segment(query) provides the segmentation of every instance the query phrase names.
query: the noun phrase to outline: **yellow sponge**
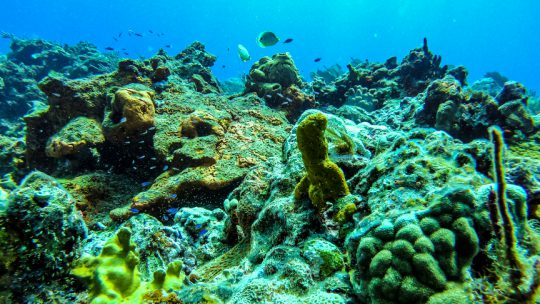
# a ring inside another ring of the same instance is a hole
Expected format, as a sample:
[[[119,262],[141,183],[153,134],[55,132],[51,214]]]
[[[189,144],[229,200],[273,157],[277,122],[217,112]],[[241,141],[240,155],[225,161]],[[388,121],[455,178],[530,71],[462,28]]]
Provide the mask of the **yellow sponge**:
[[[297,141],[307,173],[297,185],[294,194],[296,199],[300,199],[307,194],[313,204],[319,212],[323,212],[326,208],[325,202],[328,200],[334,200],[350,193],[343,173],[339,167],[328,158],[328,145],[324,135],[327,124],[327,118],[321,113],[317,113],[308,116],[300,123],[297,129]]]

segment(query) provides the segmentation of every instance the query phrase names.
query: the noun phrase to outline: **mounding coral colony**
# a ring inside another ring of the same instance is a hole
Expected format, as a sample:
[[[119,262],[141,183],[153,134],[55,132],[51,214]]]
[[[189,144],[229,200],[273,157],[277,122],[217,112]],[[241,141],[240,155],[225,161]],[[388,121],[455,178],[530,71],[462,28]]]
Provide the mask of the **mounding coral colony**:
[[[282,53],[256,61],[242,83],[219,82],[210,71],[216,59],[197,41],[173,57],[162,50],[147,60],[122,59],[100,53],[89,43],[65,46],[41,40],[12,39],[10,54],[0,59],[0,99],[10,101],[0,103],[0,229],[0,303],[539,303],[540,276],[540,101],[519,83],[495,73],[468,85],[466,67],[441,65],[442,58],[430,51],[426,41],[400,61],[393,57],[382,63],[352,60],[344,72],[338,65],[312,73],[313,82],[306,82],[299,73],[290,54]]]

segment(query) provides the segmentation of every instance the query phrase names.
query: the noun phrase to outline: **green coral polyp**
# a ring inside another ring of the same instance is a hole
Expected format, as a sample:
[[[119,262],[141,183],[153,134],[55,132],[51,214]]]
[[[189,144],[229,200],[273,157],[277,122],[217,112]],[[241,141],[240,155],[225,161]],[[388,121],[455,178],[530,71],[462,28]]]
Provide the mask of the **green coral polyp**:
[[[313,204],[319,212],[323,212],[326,207],[325,202],[328,200],[334,200],[340,197],[350,194],[344,175],[340,168],[328,158],[328,144],[324,136],[324,132],[327,125],[327,119],[321,112],[307,116],[299,125],[297,131],[297,141],[307,173],[297,185],[294,194],[296,199],[300,199],[307,194]]]

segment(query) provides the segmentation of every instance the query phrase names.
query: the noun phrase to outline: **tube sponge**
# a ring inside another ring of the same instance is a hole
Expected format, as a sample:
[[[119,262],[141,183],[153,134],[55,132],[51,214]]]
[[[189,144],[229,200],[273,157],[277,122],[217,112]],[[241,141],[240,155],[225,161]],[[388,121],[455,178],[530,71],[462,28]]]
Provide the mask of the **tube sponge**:
[[[294,195],[296,199],[300,199],[307,194],[313,204],[319,212],[323,212],[326,206],[325,203],[328,200],[334,200],[343,196],[350,194],[344,175],[340,168],[328,158],[328,144],[324,136],[324,132],[327,126],[327,118],[321,113],[316,113],[306,117],[298,126],[297,131],[297,141],[307,173],[297,185],[295,189]]]

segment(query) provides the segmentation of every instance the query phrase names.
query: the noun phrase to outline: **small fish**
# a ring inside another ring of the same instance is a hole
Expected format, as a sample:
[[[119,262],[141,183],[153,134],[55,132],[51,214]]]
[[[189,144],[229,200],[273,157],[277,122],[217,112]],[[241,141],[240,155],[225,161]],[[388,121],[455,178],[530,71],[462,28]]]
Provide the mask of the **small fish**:
[[[127,121],[127,119],[128,118],[124,117],[120,120],[120,123],[123,123]]]
[[[118,35],[118,37],[121,37],[123,33],[121,31]]]
[[[245,48],[242,44],[238,44],[237,49],[238,47],[238,54],[240,59],[244,62],[249,61],[250,59],[250,55],[246,47]]]
[[[314,62],[319,62],[323,59],[321,58],[318,58],[314,59]]]
[[[112,51],[114,50],[114,48],[109,46],[110,47],[106,47],[105,50]]]
[[[147,31],[151,34],[155,33],[151,30],[149,30]]]
[[[177,198],[177,194],[171,194],[170,197],[172,199],[176,199]]]
[[[132,207],[134,208],[130,208],[130,212],[135,213],[139,213],[140,211],[136,208]]]
[[[122,53],[127,56],[130,54],[126,52]]]
[[[202,236],[208,232],[208,230],[207,229],[203,229],[199,232],[199,236]]]
[[[230,48],[227,48],[227,52],[230,52]]]
[[[129,141],[125,141],[124,144],[128,145],[132,142]]]
[[[163,218],[164,221],[168,221],[169,219],[170,218],[166,215],[164,215]]]
[[[264,96],[267,98],[272,98],[272,95],[268,94]]]
[[[155,125],[154,127],[150,127],[146,130],[151,131],[152,131],[156,129]]]
[[[154,161],[158,158],[153,157],[149,158],[153,161]]]
[[[178,208],[171,208],[167,209],[167,211],[168,213],[173,215],[177,213],[178,212]]]
[[[141,185],[142,187],[146,187],[152,184],[150,183],[152,182],[142,182]]]
[[[293,42],[293,39],[291,38],[287,38],[283,43],[285,44]]]
[[[282,98],[285,96],[280,93],[276,93],[276,94],[278,97]]]
[[[137,143],[141,144],[144,144],[145,142],[146,141],[142,140]]]
[[[163,172],[164,171],[168,170],[169,166],[167,165],[166,164],[163,168]]]
[[[54,95],[52,96],[59,98],[61,97],[61,94],[57,93],[53,93],[50,95]]]
[[[144,36],[140,33],[134,33],[134,35],[139,37],[143,37]]]
[[[136,158],[141,160],[145,158],[147,156],[144,155],[140,155],[142,156],[139,156]]]
[[[148,169],[152,170],[156,169],[156,166],[152,166]]]
[[[222,68],[226,68],[226,66],[224,65],[222,65]]]
[[[173,47],[169,44],[165,45],[166,48],[170,48]]]
[[[116,42],[118,42],[118,38],[114,37],[113,36],[113,40]]]
[[[199,229],[203,226],[200,224],[196,224],[195,228],[198,229]]]
[[[261,32],[257,38],[257,43],[258,43],[260,47],[264,48],[270,46],[272,46],[279,42],[279,37],[277,37],[277,35],[272,32]]]

